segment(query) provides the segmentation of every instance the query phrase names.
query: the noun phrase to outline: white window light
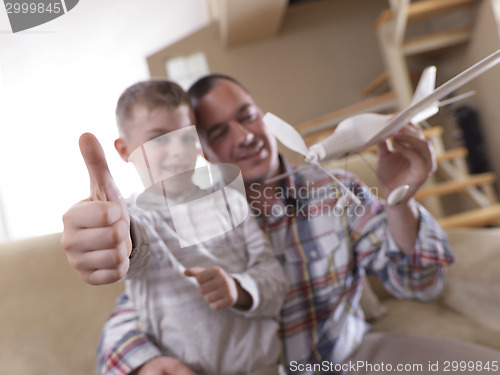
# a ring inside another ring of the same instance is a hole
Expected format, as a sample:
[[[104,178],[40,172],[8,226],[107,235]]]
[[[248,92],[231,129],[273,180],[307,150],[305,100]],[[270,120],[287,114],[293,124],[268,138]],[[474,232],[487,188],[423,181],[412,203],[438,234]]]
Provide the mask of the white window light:
[[[186,90],[189,88],[192,83],[202,76],[208,74],[209,70],[205,54],[201,52],[197,52],[189,55],[175,57],[167,60],[166,67],[167,74],[169,79],[176,82]]]

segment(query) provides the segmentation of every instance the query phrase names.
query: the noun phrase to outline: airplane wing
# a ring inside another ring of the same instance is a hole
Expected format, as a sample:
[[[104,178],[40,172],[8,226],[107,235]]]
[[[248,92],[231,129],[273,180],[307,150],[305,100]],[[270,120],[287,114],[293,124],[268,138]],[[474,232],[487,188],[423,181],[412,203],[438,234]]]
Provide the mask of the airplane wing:
[[[342,121],[331,135],[309,149],[296,129],[284,121],[271,114],[266,114],[264,121],[278,139],[287,147],[307,157],[311,157],[311,152],[317,156],[321,156],[316,160],[330,160],[361,151],[384,140],[411,122],[420,122],[438,112],[439,100],[495,66],[500,62],[500,49],[493,53],[435,89],[436,67],[428,67],[423,73],[410,106],[395,116],[370,113],[356,115]]]
[[[388,137],[403,127],[421,112],[432,106],[442,98],[461,87],[473,79],[482,74],[496,65],[500,62],[500,50],[496,51],[451,79],[401,112],[395,118],[388,122],[386,127],[378,132],[369,143],[371,145],[379,142]]]
[[[416,104],[421,100],[432,93],[435,89],[436,75],[437,70],[435,66],[428,66],[423,72],[419,81],[410,105]],[[411,119],[411,123],[417,124],[431,117],[436,114],[439,110],[439,105],[437,101],[431,105],[420,112]]]

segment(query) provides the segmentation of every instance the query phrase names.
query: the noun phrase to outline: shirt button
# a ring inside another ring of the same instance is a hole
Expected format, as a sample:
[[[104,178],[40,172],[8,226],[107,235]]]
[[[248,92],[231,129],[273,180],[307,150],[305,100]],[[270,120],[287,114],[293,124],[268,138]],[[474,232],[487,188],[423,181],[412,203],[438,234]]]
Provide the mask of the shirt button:
[[[313,258],[317,258],[318,254],[316,250],[312,250],[310,253],[311,257]]]

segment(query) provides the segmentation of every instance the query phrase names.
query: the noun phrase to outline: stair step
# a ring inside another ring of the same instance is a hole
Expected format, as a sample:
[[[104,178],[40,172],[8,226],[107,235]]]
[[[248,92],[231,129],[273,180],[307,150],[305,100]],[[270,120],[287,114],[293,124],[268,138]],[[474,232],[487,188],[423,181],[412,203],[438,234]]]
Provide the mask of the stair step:
[[[294,127],[305,137],[313,137],[317,139],[321,137],[315,135],[321,132],[328,131],[331,133],[339,122],[346,118],[360,113],[371,112],[378,112],[385,111],[389,109],[394,109],[396,105],[396,97],[393,91],[381,95],[375,96],[341,109],[299,124]]]
[[[472,31],[472,27],[463,27],[463,28],[438,32],[422,36],[412,38],[405,41],[402,46],[403,52],[406,56],[409,56],[417,54],[436,50],[464,43],[471,39]]]
[[[369,95],[369,94],[383,84],[387,82],[388,82],[389,76],[388,72],[386,70],[374,79],[367,85],[362,89],[361,94],[363,96]]]
[[[408,22],[415,21],[432,17],[459,9],[459,8],[469,6],[480,1],[478,0],[422,0],[424,1],[411,2],[408,7],[407,14],[407,18]],[[382,12],[373,25],[374,29],[378,29],[380,25],[393,19],[395,15],[391,9],[387,9]]]
[[[500,223],[500,204],[494,204],[487,207],[472,210],[438,219],[437,220],[443,229],[466,227],[483,227],[489,225],[493,225],[498,226]]]
[[[460,148],[452,149],[436,155],[436,163],[440,164],[440,162],[452,160],[465,157],[468,153],[468,149],[461,147]],[[362,151],[358,153],[360,154],[370,153],[376,153],[377,151],[377,146],[373,145]],[[332,133],[330,133],[323,135],[325,136],[330,134]]]
[[[468,151],[467,148],[463,147],[459,147],[457,148],[448,150],[442,153],[436,155],[436,162],[438,163],[446,161],[454,160],[460,158],[464,158],[468,155]]]
[[[330,135],[335,129],[337,124],[343,119],[347,118],[346,113],[350,112],[354,107],[359,111],[349,114],[349,116],[358,113],[366,113],[370,111],[366,103],[374,103],[381,104],[379,103],[382,99],[389,100],[394,100],[394,92],[389,92],[389,93],[374,97],[338,111],[333,112],[316,119],[297,125],[296,129],[301,132],[307,145],[309,146]],[[423,136],[428,139],[443,135],[444,129],[440,126],[432,126],[434,127],[422,129]],[[438,155],[447,155],[442,158],[448,158],[447,160],[456,158],[446,152],[435,156],[437,161],[441,161],[440,156]],[[318,129],[317,125],[326,124],[328,123],[329,120],[333,125],[326,128]],[[377,147],[374,145],[361,152],[375,152]],[[338,117],[340,113],[342,116]]]
[[[456,193],[463,191],[468,188],[473,187],[489,184],[493,183],[496,179],[495,173],[490,172],[480,174],[467,176],[466,178],[443,182],[429,187],[420,189],[415,195],[415,199],[422,200],[434,196],[439,196]]]
[[[423,136],[429,139],[435,137],[440,137],[444,133],[444,129],[442,126],[436,125],[437,126],[433,126],[430,128],[426,128],[422,129]]]

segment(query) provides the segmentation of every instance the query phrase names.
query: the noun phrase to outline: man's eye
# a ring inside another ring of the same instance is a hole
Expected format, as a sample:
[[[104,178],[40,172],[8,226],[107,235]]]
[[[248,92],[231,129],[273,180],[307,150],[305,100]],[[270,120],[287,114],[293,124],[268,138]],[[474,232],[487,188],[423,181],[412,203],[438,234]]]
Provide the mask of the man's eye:
[[[222,139],[227,133],[227,128],[225,127],[213,132],[210,137],[210,141],[216,141]]]
[[[248,112],[243,114],[239,117],[238,121],[242,124],[250,123],[250,122],[254,121],[257,117],[257,112],[255,111],[250,111]]]
[[[239,122],[243,124],[250,122],[252,119],[253,118],[249,115],[241,117],[240,116]]]

